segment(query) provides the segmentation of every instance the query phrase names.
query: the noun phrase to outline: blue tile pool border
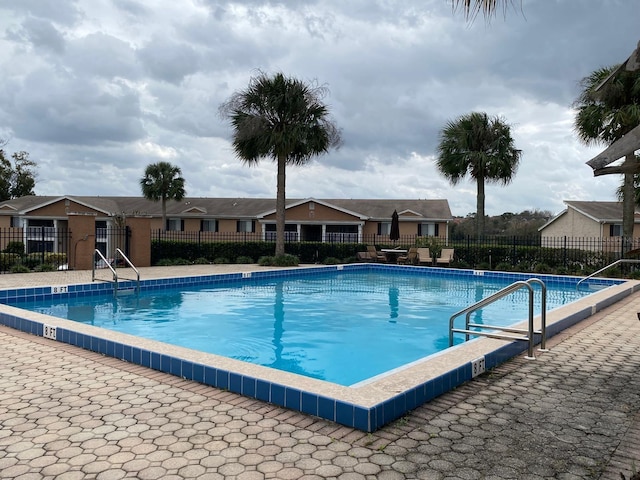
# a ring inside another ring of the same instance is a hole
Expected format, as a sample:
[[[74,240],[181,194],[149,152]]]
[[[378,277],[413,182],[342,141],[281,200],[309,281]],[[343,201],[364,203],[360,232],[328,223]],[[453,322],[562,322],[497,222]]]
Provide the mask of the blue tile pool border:
[[[144,349],[137,346],[113,341],[61,327],[56,327],[55,340],[173,375],[299,411],[368,432],[374,431],[405,414],[409,411],[472,379],[472,364],[469,362],[372,406],[363,406],[243,374]],[[497,278],[515,281],[536,277],[546,282],[556,282],[575,286],[581,277],[561,277],[555,276],[424,267],[410,267],[374,264],[342,265],[268,271],[146,280],[140,282],[141,291],[212,284],[245,282],[257,279],[319,275],[337,271],[397,271],[406,274],[448,276],[455,277],[480,275],[488,279]],[[48,286],[0,290],[0,303],[9,304],[21,301],[48,299],[57,296],[77,296],[113,294],[112,283],[100,283],[69,285],[61,289]],[[578,311],[548,327],[548,336],[552,336],[640,289],[640,283]],[[489,370],[526,350],[526,342],[511,342],[485,355],[485,368]],[[43,323],[0,311],[0,324],[34,335],[43,336],[45,328]],[[604,279],[589,279],[587,289],[591,284],[599,287],[621,284],[624,280]],[[120,282],[121,288],[133,288],[135,282]]]

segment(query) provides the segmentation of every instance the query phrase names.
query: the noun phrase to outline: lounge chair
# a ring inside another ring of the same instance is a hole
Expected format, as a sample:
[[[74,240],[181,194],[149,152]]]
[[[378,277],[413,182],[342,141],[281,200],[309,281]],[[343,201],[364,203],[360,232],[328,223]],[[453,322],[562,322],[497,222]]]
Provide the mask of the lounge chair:
[[[448,265],[453,261],[454,253],[454,249],[450,248],[443,248],[441,251],[440,255],[436,258],[436,265]]]
[[[387,259],[386,255],[384,253],[380,252],[377,251],[375,246],[371,245],[367,246],[367,248],[369,255],[370,259],[375,262],[381,262],[386,263]]]
[[[417,262],[418,254],[418,249],[415,247],[410,247],[406,255],[402,255],[397,258],[397,263],[400,264],[413,264]]]
[[[431,257],[430,249],[425,247],[420,247],[422,248],[417,248],[417,255],[418,263],[421,264],[426,264],[431,265],[433,262],[432,255]]]
[[[368,262],[371,261],[370,255],[369,252],[361,251],[359,253],[358,251],[356,256],[358,261]]]

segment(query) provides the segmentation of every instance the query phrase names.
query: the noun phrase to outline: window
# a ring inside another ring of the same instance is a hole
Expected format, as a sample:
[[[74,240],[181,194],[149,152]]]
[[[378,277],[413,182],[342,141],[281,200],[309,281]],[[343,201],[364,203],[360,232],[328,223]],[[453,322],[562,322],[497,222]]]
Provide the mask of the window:
[[[435,237],[439,236],[439,224],[435,223],[423,223],[418,225],[418,236],[431,236]]]
[[[379,223],[378,224],[378,235],[390,235],[391,229],[391,223],[389,222],[381,222]]]
[[[184,223],[182,219],[167,219],[167,226],[166,230],[171,231],[183,231],[184,227]]]
[[[237,221],[237,232],[240,232],[251,233],[255,232],[255,222],[252,220],[241,220]]]
[[[201,220],[201,225],[200,230],[204,232],[217,232],[218,230],[218,225],[217,220],[214,220],[211,219],[207,220]]]
[[[620,224],[614,224],[610,225],[610,231],[609,235],[612,237],[621,237],[623,234],[622,229],[622,225]]]
[[[27,229],[27,253],[40,252],[54,252],[54,243],[57,236],[53,220],[28,220]]]

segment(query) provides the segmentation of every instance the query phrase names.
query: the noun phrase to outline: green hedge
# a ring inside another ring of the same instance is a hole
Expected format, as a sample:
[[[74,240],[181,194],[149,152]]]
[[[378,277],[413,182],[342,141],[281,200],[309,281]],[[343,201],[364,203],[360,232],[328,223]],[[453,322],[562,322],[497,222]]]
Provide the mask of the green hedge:
[[[275,242],[212,242],[202,243],[182,241],[171,241],[157,240],[152,242],[151,249],[151,262],[153,266],[170,260],[180,258],[193,262],[204,257],[211,263],[220,258],[228,259],[232,263],[245,263],[247,256],[257,262],[259,258],[274,255],[275,251]],[[366,244],[357,244],[302,242],[300,243],[286,243],[285,248],[286,253],[298,257],[301,263],[321,263],[327,258],[333,257],[343,260],[355,257],[357,251],[366,251]]]

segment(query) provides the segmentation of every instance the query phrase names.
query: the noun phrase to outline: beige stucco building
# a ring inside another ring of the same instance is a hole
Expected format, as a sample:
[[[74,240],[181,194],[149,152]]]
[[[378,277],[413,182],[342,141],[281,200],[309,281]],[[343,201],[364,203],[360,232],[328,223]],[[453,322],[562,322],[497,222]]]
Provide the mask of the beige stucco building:
[[[163,225],[161,204],[141,197],[66,196],[27,196],[0,203],[0,228],[22,235],[27,253],[36,248],[56,253],[63,248],[56,240],[56,232],[69,231],[71,236],[69,251],[70,263],[96,249],[108,254],[116,247],[108,233],[111,229],[126,228],[135,229],[126,247],[137,266],[149,265],[150,231],[170,232],[173,240],[188,240],[197,231],[199,241],[271,241],[275,239],[275,199],[255,198],[186,198],[180,201],[167,201],[167,224]],[[447,200],[435,199],[416,200],[398,199],[307,199],[287,199],[285,234],[288,241],[338,242],[355,243],[366,242],[377,243],[389,241],[392,214],[395,210],[399,216],[400,235],[408,241],[423,237],[432,237],[446,242],[448,238],[448,227],[453,218]],[[10,236],[6,236],[0,242],[0,248],[4,248]]]
[[[569,243],[568,247],[584,248],[586,239],[593,240],[588,244],[593,245],[593,249],[614,250],[619,248],[622,236],[622,217],[623,213],[622,202],[584,201],[565,201],[566,209],[555,216],[540,228],[543,246],[550,246],[557,245],[557,238],[566,238]],[[633,238],[640,238],[640,216],[636,211]]]

